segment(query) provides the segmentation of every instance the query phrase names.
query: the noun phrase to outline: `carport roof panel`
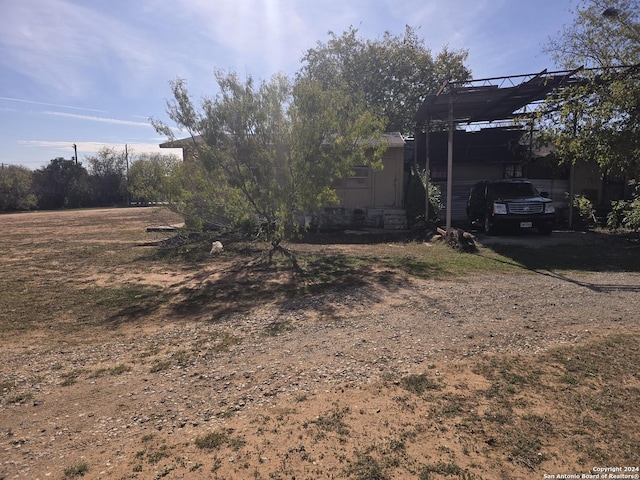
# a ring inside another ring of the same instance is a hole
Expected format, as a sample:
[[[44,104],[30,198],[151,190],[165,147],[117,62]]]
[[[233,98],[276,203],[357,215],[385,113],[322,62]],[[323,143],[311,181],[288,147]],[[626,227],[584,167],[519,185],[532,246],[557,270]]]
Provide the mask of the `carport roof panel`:
[[[553,74],[548,74],[544,71],[538,74],[516,77],[502,77],[488,80],[511,80],[515,78],[525,78],[521,83],[507,87],[501,87],[497,85],[465,86],[458,86],[454,83],[448,83],[443,93],[427,96],[418,110],[414,118],[414,123],[418,126],[425,125],[428,119],[439,121],[449,121],[449,94],[453,95],[453,120],[457,123],[489,122],[513,118],[519,110],[532,103],[542,100],[552,91],[572,81],[572,72],[557,72]]]

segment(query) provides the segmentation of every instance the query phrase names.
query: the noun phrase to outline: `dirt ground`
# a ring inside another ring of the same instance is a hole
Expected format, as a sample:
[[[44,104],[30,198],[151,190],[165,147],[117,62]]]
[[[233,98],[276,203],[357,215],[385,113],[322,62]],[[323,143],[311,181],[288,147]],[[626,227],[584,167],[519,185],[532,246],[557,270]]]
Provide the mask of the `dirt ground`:
[[[17,288],[8,278],[20,279],[26,304],[16,306],[2,290],[0,321],[8,325],[31,308],[35,327],[0,329],[0,480],[18,478],[157,479],[161,478],[292,479],[348,478],[359,479],[526,479],[588,474],[605,467],[628,468],[632,476],[640,465],[640,430],[629,405],[640,403],[640,373],[638,368],[640,329],[640,273],[603,271],[521,272],[499,270],[456,278],[434,279],[411,276],[390,276],[388,281],[349,283],[284,301],[261,302],[240,311],[205,302],[187,310],[175,307],[182,292],[215,287],[233,263],[227,252],[193,268],[147,258],[154,247],[144,246],[145,241],[162,239],[162,234],[145,234],[146,226],[176,223],[181,219],[152,208],[0,215],[5,285]],[[116,297],[39,300],[38,289],[97,295],[93,289],[123,287],[119,294],[130,294],[134,284],[141,304],[150,300],[149,291],[163,300],[152,308],[122,313]],[[326,253],[421,248],[428,257],[431,247],[400,244],[312,246]],[[608,365],[575,367],[606,352],[622,352]],[[590,239],[566,233],[544,241],[574,241],[577,249]],[[596,392],[603,399],[611,385],[618,385],[607,403],[594,404]],[[119,313],[99,322],[102,310]]]

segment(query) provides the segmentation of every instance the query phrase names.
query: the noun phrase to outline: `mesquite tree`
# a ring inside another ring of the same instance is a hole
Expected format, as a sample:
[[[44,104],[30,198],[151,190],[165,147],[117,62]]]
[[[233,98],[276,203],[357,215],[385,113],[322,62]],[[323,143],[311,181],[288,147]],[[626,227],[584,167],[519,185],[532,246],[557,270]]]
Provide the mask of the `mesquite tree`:
[[[193,225],[208,223],[253,229],[260,225],[274,245],[296,233],[299,227],[299,214],[309,214],[338,199],[331,186],[336,180],[349,174],[355,165],[379,165],[385,146],[380,140],[384,125],[381,120],[344,92],[326,88],[319,81],[300,77],[295,82],[282,75],[276,75],[267,81],[256,82],[249,76],[242,82],[237,74],[218,71],[216,77],[219,93],[213,98],[206,98],[197,106],[190,97],[185,82],[179,79],[172,83],[173,99],[168,102],[167,113],[176,126],[190,135],[192,142],[185,159],[176,174],[180,187],[174,203]],[[156,120],[156,129],[172,138],[172,128]]]
[[[640,95],[640,0],[584,0],[576,6],[574,22],[563,29],[556,38],[551,40],[546,48],[560,67],[568,69],[585,68],[576,74],[582,81],[551,99],[541,122],[542,127],[556,147],[559,157],[570,163],[582,161],[596,161],[602,168],[604,172],[625,173],[629,179],[638,179],[640,175],[640,110],[638,102]]]

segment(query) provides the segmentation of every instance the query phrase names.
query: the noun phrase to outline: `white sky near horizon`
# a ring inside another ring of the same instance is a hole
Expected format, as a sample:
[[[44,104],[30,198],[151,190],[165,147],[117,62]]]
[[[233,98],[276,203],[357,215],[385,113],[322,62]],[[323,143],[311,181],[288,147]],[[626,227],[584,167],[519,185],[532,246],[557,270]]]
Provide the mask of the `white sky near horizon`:
[[[415,29],[435,56],[444,47],[469,50],[468,66],[476,78],[536,73],[544,69],[557,69],[543,50],[544,45],[572,21],[576,0],[350,0],[331,0],[171,0],[0,0],[0,162],[37,169],[57,157],[71,158],[76,143],[80,161],[105,146],[136,153],[159,151],[158,144],[166,140],[155,132],[148,119],[168,120],[165,110],[170,93],[169,81],[183,77],[194,100],[215,95],[214,69],[223,69],[251,75],[256,79],[266,79],[279,72],[293,75],[299,68],[305,51],[328,38],[329,30],[339,34],[354,25],[365,38],[379,38],[387,31],[401,36],[407,24]]]

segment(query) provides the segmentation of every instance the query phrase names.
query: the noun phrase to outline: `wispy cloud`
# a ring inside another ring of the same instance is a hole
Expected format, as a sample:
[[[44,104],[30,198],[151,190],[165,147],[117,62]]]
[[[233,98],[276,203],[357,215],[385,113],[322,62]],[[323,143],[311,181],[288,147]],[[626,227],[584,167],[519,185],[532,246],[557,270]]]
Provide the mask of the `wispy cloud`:
[[[81,144],[77,142],[67,141],[57,141],[35,140],[21,140],[17,142],[21,145],[25,146],[42,148],[53,149],[60,151],[73,151],[73,144],[81,145]],[[84,142],[82,145],[86,146],[88,145],[92,145],[92,142]]]
[[[74,106],[43,102],[8,97],[4,97],[0,96],[0,100],[15,102],[37,105],[45,106],[49,106],[68,109],[72,109],[85,111],[89,111],[105,113],[107,112],[104,110],[94,109]]]
[[[357,25],[362,17],[362,11],[373,7],[365,5],[366,1],[348,2],[301,2],[294,0],[218,0],[214,2],[207,0],[176,0],[171,3],[161,3],[156,6],[163,10],[163,15],[171,15],[176,18],[176,24],[188,25],[191,30],[198,32],[199,48],[192,49],[199,59],[208,62],[207,68],[229,69],[263,78],[282,71],[292,74],[299,68],[301,58],[306,50],[314,46],[317,41],[326,39],[328,30],[340,32],[351,24]],[[208,51],[214,51],[217,55],[210,55]],[[183,32],[190,38],[191,32]]]
[[[75,143],[80,158],[94,154],[103,148],[112,148],[118,151],[125,151],[125,144],[112,142],[82,142],[60,141],[32,140],[18,141],[22,146],[44,149],[48,150],[62,156],[73,156],[73,144]],[[139,154],[146,153],[158,153],[179,155],[181,153],[180,149],[161,149],[158,144],[152,143],[135,142],[127,144],[127,151],[132,157]]]
[[[130,126],[147,127],[151,127],[151,124],[148,122],[141,122],[101,117],[68,113],[63,112],[49,111],[45,111],[44,114],[49,115],[62,117],[69,118],[86,121],[107,123],[109,124]]]
[[[117,74],[118,68],[124,70],[121,80],[120,86],[124,86],[135,77],[135,72],[141,72],[140,65],[153,65],[153,60],[148,52],[156,50],[125,23],[125,19],[120,20],[89,5],[75,3],[69,0],[25,0],[18,2],[2,2],[3,13],[0,22],[0,47],[4,53],[0,56],[0,63],[43,88],[71,97],[83,97],[106,73]]]

